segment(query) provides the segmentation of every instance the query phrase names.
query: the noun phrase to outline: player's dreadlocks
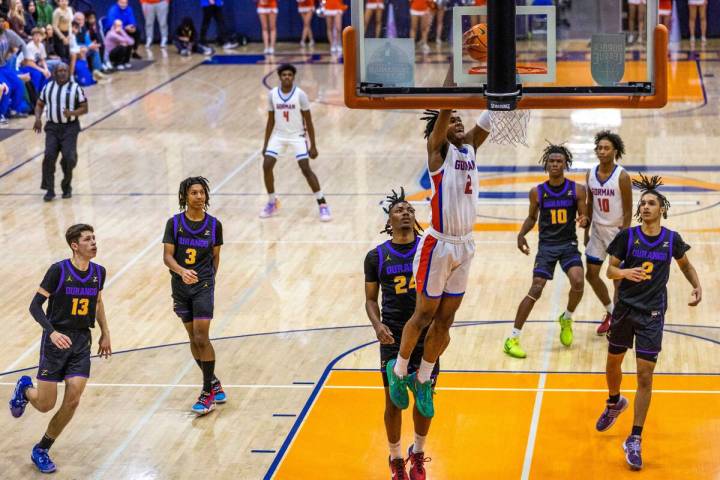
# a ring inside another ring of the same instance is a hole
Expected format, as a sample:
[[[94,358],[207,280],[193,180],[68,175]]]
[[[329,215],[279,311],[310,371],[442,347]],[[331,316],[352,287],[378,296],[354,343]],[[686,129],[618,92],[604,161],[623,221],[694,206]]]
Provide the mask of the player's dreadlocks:
[[[566,161],[566,170],[570,168],[572,163],[573,155],[563,144],[557,145],[548,141],[548,146],[544,149],[543,154],[538,163],[542,165],[547,172],[547,165],[549,158],[551,154],[561,154],[565,157]]]
[[[192,185],[201,185],[205,193],[205,200],[204,211],[209,207],[209,200],[210,194],[209,189],[208,180],[201,176],[197,177],[188,177],[180,183],[178,195],[180,210],[185,210],[187,206],[187,195],[188,191]]]
[[[596,149],[601,140],[606,140],[610,142],[613,146],[616,151],[615,159],[620,159],[625,153],[625,148],[624,143],[622,139],[619,135],[608,130],[604,130],[597,133],[594,140],[595,145]]]
[[[663,185],[662,177],[658,176],[647,177],[640,173],[640,180],[632,180],[632,184],[641,191],[641,199],[646,194],[652,194],[656,196],[663,210],[663,218],[667,219],[667,212],[670,207],[670,203],[668,199],[657,190],[659,186]],[[640,202],[639,200],[634,216],[638,221],[642,221],[640,206]]]
[[[404,189],[402,186],[399,195],[393,188],[392,195],[388,195],[383,203],[386,205],[383,208],[384,212],[389,216],[393,208],[397,205],[403,203],[408,203],[405,197]],[[384,229],[379,233],[386,233],[392,236],[392,231],[390,219],[388,218]],[[419,235],[424,231],[416,219],[414,227],[414,231],[415,235]]]
[[[436,122],[439,115],[439,111],[437,110],[426,109],[423,113],[425,115],[420,119],[426,122],[426,126],[424,132],[424,138],[427,139],[431,134],[434,128]]]

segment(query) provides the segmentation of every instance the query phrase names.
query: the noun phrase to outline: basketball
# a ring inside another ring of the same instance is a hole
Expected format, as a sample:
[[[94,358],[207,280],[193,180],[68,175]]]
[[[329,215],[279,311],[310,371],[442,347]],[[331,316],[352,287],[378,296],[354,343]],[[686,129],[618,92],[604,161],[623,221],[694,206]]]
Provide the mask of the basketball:
[[[487,61],[487,46],[488,42],[487,35],[487,25],[483,23],[475,25],[463,34],[463,47],[474,60],[481,61]]]

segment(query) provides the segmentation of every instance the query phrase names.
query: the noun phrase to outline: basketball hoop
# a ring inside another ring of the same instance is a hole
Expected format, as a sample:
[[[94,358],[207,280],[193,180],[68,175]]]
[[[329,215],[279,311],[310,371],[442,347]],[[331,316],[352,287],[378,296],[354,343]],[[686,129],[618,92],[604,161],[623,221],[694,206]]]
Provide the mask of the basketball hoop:
[[[547,68],[542,66],[524,65],[517,65],[516,68],[517,74],[522,75],[543,75],[547,74]],[[472,67],[468,70],[468,74],[475,75],[487,75],[487,65],[480,65]]]
[[[530,111],[518,109],[509,111],[489,111],[491,128],[489,138],[492,143],[515,146],[521,144],[527,147],[527,136],[530,117]]]

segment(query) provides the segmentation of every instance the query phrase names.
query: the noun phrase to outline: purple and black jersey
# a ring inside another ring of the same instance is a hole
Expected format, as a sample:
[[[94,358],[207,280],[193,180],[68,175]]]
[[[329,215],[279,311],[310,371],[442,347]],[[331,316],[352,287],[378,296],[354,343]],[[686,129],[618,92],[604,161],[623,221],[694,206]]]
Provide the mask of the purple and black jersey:
[[[645,312],[660,311],[664,312],[667,307],[667,286],[672,258],[681,259],[690,248],[683,240],[678,233],[662,227],[659,236],[648,236],[643,234],[640,225],[621,231],[609,245],[606,251],[623,262],[623,268],[629,269],[639,267],[645,271],[645,280],[638,282],[622,279],[619,288],[619,301],[634,308]]]
[[[221,222],[209,214],[205,214],[205,218],[198,222],[189,220],[184,213],[179,213],[168,220],[164,234],[163,243],[172,244],[176,247],[174,257],[178,264],[184,268],[193,270],[197,273],[199,281],[214,279],[215,273],[213,263],[213,247],[223,245],[222,226]],[[175,272],[170,273],[175,277],[180,278]]]
[[[577,242],[576,227],[577,203],[576,182],[565,179],[565,183],[558,187],[550,186],[547,181],[537,186],[538,201],[540,210],[539,221],[539,244],[557,244],[573,242]]]
[[[58,330],[80,330],[94,327],[98,295],[103,288],[106,275],[105,268],[90,261],[88,271],[79,271],[72,264],[70,260],[66,259],[52,265],[45,274],[40,286],[50,294],[46,315],[53,327]]]

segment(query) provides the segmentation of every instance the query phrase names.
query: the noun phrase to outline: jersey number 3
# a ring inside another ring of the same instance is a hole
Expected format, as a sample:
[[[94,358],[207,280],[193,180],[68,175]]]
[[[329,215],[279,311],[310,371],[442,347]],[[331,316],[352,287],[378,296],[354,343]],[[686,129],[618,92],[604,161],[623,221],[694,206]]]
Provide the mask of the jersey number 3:
[[[73,298],[72,301],[72,312],[71,310],[72,315],[87,315],[89,310],[89,299],[83,298]]]
[[[190,265],[195,264],[196,260],[196,253],[197,253],[196,249],[192,248],[187,248],[186,251],[187,258],[185,260],[185,264]]]

